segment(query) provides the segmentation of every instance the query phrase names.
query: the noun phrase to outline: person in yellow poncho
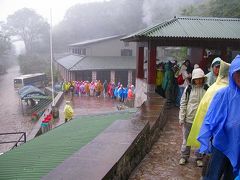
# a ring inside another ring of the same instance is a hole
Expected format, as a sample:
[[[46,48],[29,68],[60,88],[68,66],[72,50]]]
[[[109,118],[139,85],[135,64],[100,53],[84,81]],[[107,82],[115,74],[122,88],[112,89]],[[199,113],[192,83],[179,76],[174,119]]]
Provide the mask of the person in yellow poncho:
[[[195,117],[193,121],[193,125],[192,125],[190,133],[187,140],[187,145],[190,146],[198,148],[200,147],[200,143],[197,140],[198,135],[200,131],[201,126],[211,101],[217,91],[222,88],[228,85],[228,72],[230,64],[227,63],[221,60],[219,74],[215,83],[210,86],[205,94],[202,99],[197,110]]]
[[[73,118],[74,112],[71,106],[70,105],[70,101],[66,101],[66,104],[64,108],[64,113],[65,123],[69,121]]]
[[[164,74],[163,63],[161,63],[157,65],[156,76],[156,91],[159,95],[164,96],[164,92],[162,88],[162,83],[164,78]]]

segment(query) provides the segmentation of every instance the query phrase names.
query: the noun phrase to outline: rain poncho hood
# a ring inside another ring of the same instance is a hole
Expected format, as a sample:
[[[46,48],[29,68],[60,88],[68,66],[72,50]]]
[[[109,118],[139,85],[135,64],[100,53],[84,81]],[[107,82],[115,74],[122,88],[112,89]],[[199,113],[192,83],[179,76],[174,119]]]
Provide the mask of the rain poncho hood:
[[[218,77],[216,81],[213,85],[209,87],[202,99],[198,107],[193,123],[189,136],[188,135],[187,145],[199,148],[200,147],[200,143],[197,141],[197,137],[199,133],[202,123],[207,111],[211,101],[216,92],[220,89],[227,86],[228,84],[228,73],[230,64],[227,63],[223,61],[221,61],[221,63]]]
[[[64,108],[64,115],[65,119],[69,120],[73,118],[74,112],[72,108],[69,104],[66,104]]]
[[[220,62],[221,60],[222,59],[218,57],[216,58],[212,61],[211,68],[210,72],[206,75],[207,79],[207,83],[210,87],[216,80],[217,78],[218,77],[214,75],[213,70],[213,64],[217,62]]]
[[[230,66],[229,75],[229,85],[226,87],[219,90],[213,98],[206,115],[199,134],[198,139],[200,143],[200,152],[205,152],[207,153],[211,151],[210,139],[212,138],[212,145],[228,157],[233,167],[233,171],[235,175],[239,175],[240,161],[240,128],[240,116],[238,115],[240,102],[240,88],[238,87],[233,79],[233,75],[236,71],[240,70],[240,55],[238,55],[232,62]]]
[[[197,68],[193,70],[192,73],[192,80],[200,78],[204,78],[205,75],[202,69],[201,68]]]

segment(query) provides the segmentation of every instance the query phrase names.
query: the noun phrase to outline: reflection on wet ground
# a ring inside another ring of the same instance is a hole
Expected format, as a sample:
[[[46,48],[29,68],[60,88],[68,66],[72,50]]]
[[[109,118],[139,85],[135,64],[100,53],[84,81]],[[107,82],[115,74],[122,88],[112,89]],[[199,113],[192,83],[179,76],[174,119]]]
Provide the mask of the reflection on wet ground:
[[[64,118],[63,111],[65,104],[66,100],[70,100],[71,103],[70,103],[74,110],[74,118],[78,118],[79,116],[86,115],[92,115],[96,114],[109,113],[118,111],[117,109],[117,105],[119,105],[121,103],[117,100],[113,99],[106,97],[107,98],[101,97],[94,97],[84,96],[80,97],[75,95],[71,101],[69,95],[65,95],[63,100],[59,108],[60,119],[52,126],[55,127],[63,123],[64,123]]]
[[[168,120],[166,125],[159,139],[153,146],[150,152],[145,157],[136,169],[135,169],[130,178],[130,180],[159,180],[163,179],[163,180],[167,179],[176,180],[196,180],[200,179],[201,175],[201,168],[197,167],[195,162],[193,158],[194,157],[193,153],[192,153],[188,163],[184,166],[179,165],[178,162],[180,158],[180,149],[182,141],[181,129],[178,123],[178,115],[179,109],[174,107],[169,110],[168,115]]]

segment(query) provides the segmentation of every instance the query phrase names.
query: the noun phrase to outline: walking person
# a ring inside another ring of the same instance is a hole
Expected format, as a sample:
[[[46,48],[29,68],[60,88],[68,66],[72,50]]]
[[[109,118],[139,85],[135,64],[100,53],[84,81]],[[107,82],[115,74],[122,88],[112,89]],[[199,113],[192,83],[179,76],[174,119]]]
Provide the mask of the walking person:
[[[176,106],[178,107],[180,106],[180,102],[184,89],[190,84],[191,74],[193,72],[189,73],[187,71],[187,65],[184,63],[183,63],[180,68],[179,73],[178,71],[177,82],[178,87],[179,87],[177,96],[176,101]]]
[[[75,85],[73,81],[71,82],[70,83],[70,87],[69,87],[71,99],[72,101],[73,99],[75,86],[73,85]]]
[[[187,86],[184,91],[181,100],[180,104],[179,119],[179,124],[181,125],[182,129],[183,136],[183,140],[181,148],[181,157],[179,163],[180,165],[184,165],[187,163],[188,159],[190,156],[190,151],[191,147],[187,145],[187,139],[190,132],[195,115],[199,104],[202,98],[206,91],[204,88],[205,75],[202,69],[198,68],[197,68],[193,70],[192,75],[191,85]],[[202,160],[202,156],[200,153],[196,152],[196,161],[198,166],[202,166],[203,165]]]
[[[222,88],[226,87],[228,84],[228,75],[230,64],[225,62],[221,60],[220,68],[218,77],[215,83],[210,86],[205,94],[202,99],[197,110],[193,123],[187,142],[187,145],[197,148],[201,147],[199,141],[197,141],[197,138],[205,116],[208,110],[210,104],[215,94]]]
[[[210,72],[207,74],[206,73],[207,81],[208,86],[211,86],[216,80],[219,73],[220,63],[221,59],[222,58],[218,57],[216,58],[212,61],[211,68]]]
[[[74,112],[70,104],[70,101],[66,101],[66,104],[64,108],[64,115],[65,123],[71,120],[72,120],[74,113]]]
[[[107,94],[108,90],[107,92],[108,84],[106,79],[103,84],[103,97],[105,98]]]
[[[240,55],[237,55],[230,65],[229,76],[229,85],[226,87],[221,89],[217,92],[213,98],[205,117],[198,137],[198,141],[200,142],[200,153],[212,153],[209,162],[206,174],[203,178],[205,180],[219,180],[223,175],[223,179],[230,180],[239,175],[240,163],[240,116],[236,114],[239,112],[240,92]]]
[[[171,63],[169,60],[169,62],[165,64],[164,69],[165,69],[164,78],[162,83],[162,87],[165,93],[165,96],[167,100],[167,104],[168,102],[169,104],[173,102],[174,100],[173,92],[174,84],[174,74],[171,68]]]

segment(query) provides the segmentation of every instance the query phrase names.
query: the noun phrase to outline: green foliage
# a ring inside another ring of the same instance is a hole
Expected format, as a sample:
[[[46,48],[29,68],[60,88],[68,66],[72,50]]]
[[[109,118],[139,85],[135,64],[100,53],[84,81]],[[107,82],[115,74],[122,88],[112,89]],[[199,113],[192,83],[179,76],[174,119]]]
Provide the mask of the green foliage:
[[[240,1],[238,0],[205,0],[203,3],[192,5],[182,10],[182,15],[193,16],[200,16],[219,17],[225,17],[240,18]]]
[[[50,60],[49,62],[48,58],[38,55],[28,54],[24,55],[20,55],[18,58],[18,60],[20,67],[20,71],[24,74],[35,73],[46,72],[48,67],[50,66]]]
[[[7,61],[7,54],[8,56],[10,49],[11,51],[11,45],[9,37],[5,35],[5,32],[4,34],[1,30],[0,33],[0,74],[5,72],[6,71]]]
[[[240,1],[238,0],[212,0],[209,2],[210,10],[210,15],[218,17],[232,17],[239,18],[240,16]]]
[[[11,50],[11,46],[10,39],[6,36],[3,34],[2,35],[0,30],[0,57],[5,55]]]
[[[172,51],[172,54],[170,56],[174,57],[175,60],[180,61],[185,61],[183,60],[187,59],[187,49],[189,48],[185,47],[181,47],[179,51]]]
[[[51,66],[50,59],[49,57],[45,55],[46,56],[40,55],[27,54],[25,55],[21,55],[18,57],[19,67],[20,65],[20,70],[22,74],[40,73],[46,73],[47,76],[50,80],[51,74]],[[53,67],[53,72],[54,82],[57,82],[58,78],[57,80],[59,74],[58,73],[54,66]]]

